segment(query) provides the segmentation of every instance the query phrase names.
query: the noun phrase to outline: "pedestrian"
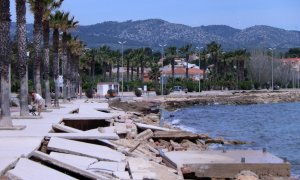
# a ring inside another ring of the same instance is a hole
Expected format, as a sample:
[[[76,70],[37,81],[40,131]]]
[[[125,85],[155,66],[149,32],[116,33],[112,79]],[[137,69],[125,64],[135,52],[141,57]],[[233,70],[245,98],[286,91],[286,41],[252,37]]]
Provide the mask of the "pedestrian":
[[[44,98],[43,100],[42,96],[35,92],[33,92],[31,93],[34,98],[34,104],[37,104],[38,106],[38,115],[40,116],[42,109],[42,107],[44,103]]]

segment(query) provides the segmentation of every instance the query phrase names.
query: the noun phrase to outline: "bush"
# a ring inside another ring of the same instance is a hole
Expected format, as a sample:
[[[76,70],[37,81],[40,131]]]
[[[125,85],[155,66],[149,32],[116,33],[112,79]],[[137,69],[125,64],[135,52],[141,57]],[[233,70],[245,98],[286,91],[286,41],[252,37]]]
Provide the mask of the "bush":
[[[156,89],[156,91],[155,89],[156,95],[161,95],[161,90],[160,89]]]
[[[252,81],[244,81],[239,84],[239,85],[242,91],[243,90],[251,90],[252,88]]]
[[[93,98],[94,90],[92,89],[87,89],[85,92],[86,97],[89,98]]]
[[[142,93],[142,91],[137,88],[134,90],[134,92],[137,97],[141,97]]]
[[[108,96],[111,97],[115,97],[116,95],[116,91],[111,89],[110,88],[107,92]]]

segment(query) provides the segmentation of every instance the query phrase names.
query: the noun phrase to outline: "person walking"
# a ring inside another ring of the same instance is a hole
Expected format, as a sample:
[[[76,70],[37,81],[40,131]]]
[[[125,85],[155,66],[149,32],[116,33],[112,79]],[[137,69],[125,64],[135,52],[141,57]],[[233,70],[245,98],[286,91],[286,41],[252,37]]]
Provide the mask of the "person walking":
[[[42,97],[42,96],[35,92],[33,92],[31,93],[34,98],[34,104],[37,104],[38,106],[38,115],[40,116],[42,109],[42,107],[45,101],[44,100]]]

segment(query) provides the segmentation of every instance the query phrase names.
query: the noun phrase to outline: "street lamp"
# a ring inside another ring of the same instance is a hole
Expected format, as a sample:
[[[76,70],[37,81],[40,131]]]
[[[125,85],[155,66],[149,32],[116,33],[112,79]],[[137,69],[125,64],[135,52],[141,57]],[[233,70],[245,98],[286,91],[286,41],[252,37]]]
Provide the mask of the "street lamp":
[[[164,47],[168,45],[166,44],[161,45],[163,44],[159,44],[159,45],[162,49],[162,58],[164,58]]]
[[[201,91],[201,67],[200,69],[201,65],[201,60],[200,62],[201,58],[201,49],[203,49],[203,47],[199,47],[201,48],[197,47],[195,48],[198,49],[199,53],[199,94]]]
[[[163,71],[162,69],[161,82],[160,80],[161,84],[161,92],[163,96],[163,82],[164,84],[163,79]],[[162,61],[164,57],[164,47],[168,45],[166,44],[161,45],[163,44],[159,44],[159,45],[162,49]]]
[[[121,62],[122,66],[122,89],[121,87],[122,91],[122,99],[123,97],[123,81],[124,77],[123,79],[124,67],[123,60],[124,56],[123,51],[123,46],[126,42],[127,41],[122,42],[120,41],[118,42],[122,47],[122,64]]]
[[[273,68],[274,54],[274,50],[277,48],[269,48],[270,51],[271,49],[272,54],[272,58],[271,69],[272,75],[272,79],[271,83],[272,91],[274,90],[273,81]]]

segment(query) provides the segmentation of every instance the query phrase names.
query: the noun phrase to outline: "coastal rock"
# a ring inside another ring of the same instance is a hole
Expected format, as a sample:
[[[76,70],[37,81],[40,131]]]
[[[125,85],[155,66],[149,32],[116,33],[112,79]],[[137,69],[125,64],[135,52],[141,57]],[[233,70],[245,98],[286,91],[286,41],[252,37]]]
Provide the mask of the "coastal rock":
[[[235,179],[238,180],[259,180],[259,178],[256,174],[251,171],[244,171],[240,172],[240,173],[236,175]]]

